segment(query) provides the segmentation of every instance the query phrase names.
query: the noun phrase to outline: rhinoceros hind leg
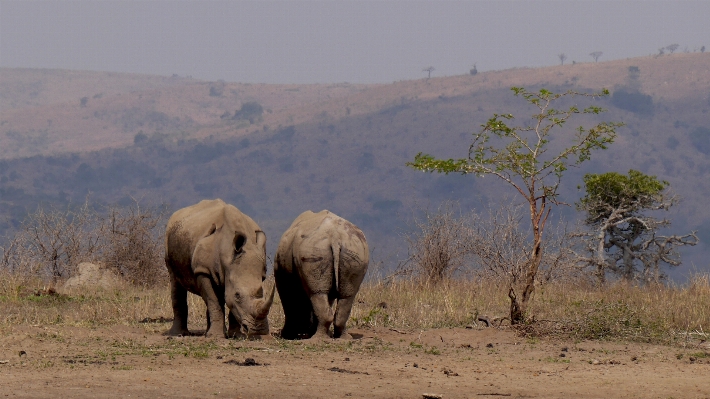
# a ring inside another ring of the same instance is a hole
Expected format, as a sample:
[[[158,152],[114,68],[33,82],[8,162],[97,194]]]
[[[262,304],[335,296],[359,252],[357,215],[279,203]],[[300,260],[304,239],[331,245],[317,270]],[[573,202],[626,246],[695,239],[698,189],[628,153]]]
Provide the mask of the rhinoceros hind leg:
[[[338,299],[336,307],[333,338],[340,338],[351,339],[352,337],[346,331],[346,327],[348,319],[349,319],[355,297],[353,296],[351,297]]]
[[[311,297],[311,301],[318,324],[315,334],[316,337],[328,337],[331,324],[333,323],[333,314],[329,303],[328,294],[313,294]]]

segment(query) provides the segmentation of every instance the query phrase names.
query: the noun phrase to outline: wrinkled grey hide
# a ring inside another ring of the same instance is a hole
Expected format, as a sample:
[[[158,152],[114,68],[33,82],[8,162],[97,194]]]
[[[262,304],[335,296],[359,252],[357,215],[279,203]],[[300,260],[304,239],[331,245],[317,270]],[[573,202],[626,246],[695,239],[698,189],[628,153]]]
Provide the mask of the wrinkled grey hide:
[[[365,237],[361,230],[343,218],[324,210],[316,214],[308,210],[299,216],[281,238],[275,259],[274,272],[276,284],[285,314],[285,324],[281,334],[283,338],[291,339],[300,338],[309,338],[313,336],[326,337],[330,332],[330,325],[334,323],[333,338],[349,337],[345,330],[355,297],[366,273],[369,261],[369,252]],[[337,305],[334,313],[331,308],[337,299]]]
[[[207,307],[207,336],[232,336],[240,334],[259,335],[270,333],[267,316],[273,300],[274,286],[265,294],[263,283],[266,276],[266,236],[252,219],[242,213],[235,207],[218,200],[204,200],[197,204],[177,211],[169,219],[166,232],[165,262],[170,274],[172,302],[174,317],[172,328],[167,333],[171,335],[188,335],[187,320],[188,315],[187,298],[188,291],[202,297]],[[229,331],[226,330],[224,309],[226,305],[229,310]]]

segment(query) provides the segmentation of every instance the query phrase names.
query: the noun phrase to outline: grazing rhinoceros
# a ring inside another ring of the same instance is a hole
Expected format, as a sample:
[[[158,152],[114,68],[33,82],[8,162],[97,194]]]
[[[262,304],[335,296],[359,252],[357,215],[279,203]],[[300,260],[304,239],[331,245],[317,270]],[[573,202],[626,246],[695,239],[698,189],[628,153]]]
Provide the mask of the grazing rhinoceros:
[[[369,260],[368,246],[364,235],[360,229],[346,220],[324,209],[318,213],[307,211],[298,216],[287,231],[283,235],[279,244],[274,265],[274,276],[285,314],[285,324],[281,334],[283,338],[292,339],[296,338],[327,337],[331,325],[334,321],[333,338],[350,337],[345,331],[354,300],[367,269]],[[335,314],[330,309],[337,298]]]
[[[270,333],[267,317],[274,295],[274,286],[265,294],[263,283],[266,276],[265,234],[255,222],[235,208],[219,199],[203,201],[175,212],[168,221],[166,236],[165,261],[170,275],[174,318],[172,327],[167,333],[171,335],[189,335],[187,324],[187,291],[202,296],[207,308],[207,336],[233,336],[241,333],[249,335],[262,335]],[[229,332],[226,331],[224,309],[225,303],[229,310]]]

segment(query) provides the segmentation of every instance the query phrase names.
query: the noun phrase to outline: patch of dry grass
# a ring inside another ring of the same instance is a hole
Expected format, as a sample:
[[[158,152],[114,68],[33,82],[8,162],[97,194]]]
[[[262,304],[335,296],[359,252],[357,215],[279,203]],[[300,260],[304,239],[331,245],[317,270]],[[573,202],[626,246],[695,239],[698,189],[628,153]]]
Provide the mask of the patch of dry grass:
[[[554,335],[580,339],[626,339],[640,341],[679,343],[691,338],[707,338],[710,321],[710,275],[697,275],[686,285],[635,286],[619,283],[600,288],[578,284],[548,284],[537,288],[530,308],[535,321],[523,327],[523,332],[535,335]],[[169,329],[172,314],[168,285],[149,289],[129,286],[114,290],[76,291],[58,295],[45,293],[42,281],[22,278],[3,272],[0,276],[0,329],[14,325],[64,325],[90,327],[113,325],[143,326],[154,333]],[[362,286],[351,315],[350,326],[355,327],[385,327],[407,330],[418,330],[443,327],[460,327],[473,324],[479,314],[501,319],[507,315],[509,303],[504,289],[494,281],[474,281],[448,280],[435,286],[413,280],[371,281]],[[201,298],[190,294],[188,299],[190,312],[190,329],[199,331],[205,329],[205,307]],[[272,328],[280,328],[283,324],[283,313],[280,300],[277,294],[269,318]]]

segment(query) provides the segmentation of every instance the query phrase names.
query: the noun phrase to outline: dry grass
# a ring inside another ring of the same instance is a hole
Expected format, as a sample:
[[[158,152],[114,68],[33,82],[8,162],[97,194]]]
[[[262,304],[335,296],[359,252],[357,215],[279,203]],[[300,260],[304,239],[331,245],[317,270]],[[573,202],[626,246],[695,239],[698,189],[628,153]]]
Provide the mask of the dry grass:
[[[600,289],[589,286],[566,284],[549,284],[538,288],[530,308],[536,321],[523,327],[522,333],[534,335],[552,335],[577,339],[618,339],[650,342],[681,343],[690,338],[707,338],[710,321],[710,275],[698,275],[685,286],[633,286],[619,283]],[[129,286],[109,291],[69,292],[64,295],[36,295],[45,288],[41,280],[27,280],[4,272],[0,278],[0,329],[15,325],[64,325],[86,327],[121,325],[143,326],[154,333],[167,330],[172,314],[168,285],[150,289]],[[436,285],[422,284],[412,280],[376,281],[363,284],[351,316],[351,327],[384,327],[409,331],[445,327],[460,327],[474,324],[478,315],[488,315],[492,319],[505,317],[509,304],[504,290],[494,281],[449,281]],[[189,294],[190,328],[197,331],[205,329],[205,308],[201,298]],[[279,328],[283,325],[283,312],[277,295],[269,317],[272,327]],[[502,321],[504,328],[509,323]]]

